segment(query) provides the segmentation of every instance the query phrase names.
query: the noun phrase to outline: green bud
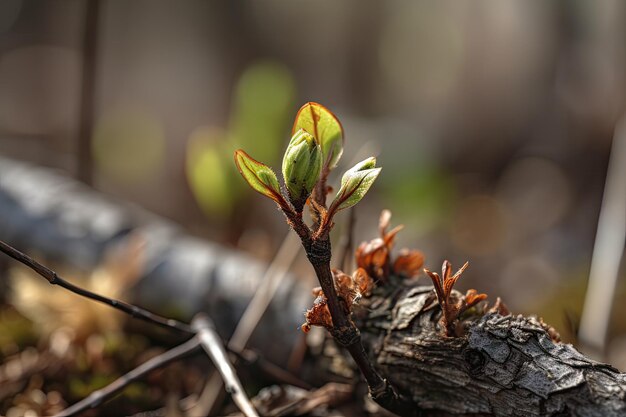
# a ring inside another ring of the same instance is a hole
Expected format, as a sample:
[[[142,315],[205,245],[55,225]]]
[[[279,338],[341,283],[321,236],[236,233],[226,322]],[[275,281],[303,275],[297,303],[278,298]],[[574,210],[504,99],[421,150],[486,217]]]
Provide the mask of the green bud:
[[[341,187],[336,196],[332,204],[336,209],[336,211],[351,207],[358,203],[365,195],[379,174],[381,169],[375,167],[377,161],[373,156],[365,160],[358,163],[352,168],[345,172],[341,181]]]
[[[285,152],[282,165],[282,170],[285,183],[291,202],[297,211],[301,211],[319,178],[322,166],[322,153],[319,145],[313,136],[301,129],[300,128],[293,136]]]

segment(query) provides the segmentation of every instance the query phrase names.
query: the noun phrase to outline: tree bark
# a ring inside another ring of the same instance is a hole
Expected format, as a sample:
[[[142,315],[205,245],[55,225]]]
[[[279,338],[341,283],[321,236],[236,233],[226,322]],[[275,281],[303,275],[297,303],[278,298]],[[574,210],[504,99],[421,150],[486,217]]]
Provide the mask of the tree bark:
[[[426,416],[464,415],[469,416],[592,416],[604,417],[626,416],[626,376],[608,365],[596,362],[584,356],[571,345],[553,341],[542,323],[535,318],[494,313],[475,313],[463,319],[464,336],[447,338],[438,324],[441,314],[439,306],[434,303],[433,287],[429,286],[391,288],[387,287],[378,288],[372,297],[364,300],[364,307],[357,318],[364,343],[379,370],[401,394],[414,402],[416,409],[422,409]]]

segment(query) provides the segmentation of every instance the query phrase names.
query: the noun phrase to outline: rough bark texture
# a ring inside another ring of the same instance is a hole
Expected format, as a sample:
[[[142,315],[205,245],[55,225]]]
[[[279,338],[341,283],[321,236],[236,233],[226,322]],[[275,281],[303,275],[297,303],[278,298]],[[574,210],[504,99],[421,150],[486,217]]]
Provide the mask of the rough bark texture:
[[[568,344],[555,343],[536,318],[490,313],[466,317],[463,323],[465,330],[463,337],[450,338],[443,336],[438,324],[441,313],[440,307],[432,304],[433,287],[420,287],[393,289],[381,288],[364,303],[366,307],[358,319],[364,341],[381,373],[388,378],[399,392],[409,398],[429,416],[452,415],[517,416],[626,416],[626,376],[610,366],[590,360]]]

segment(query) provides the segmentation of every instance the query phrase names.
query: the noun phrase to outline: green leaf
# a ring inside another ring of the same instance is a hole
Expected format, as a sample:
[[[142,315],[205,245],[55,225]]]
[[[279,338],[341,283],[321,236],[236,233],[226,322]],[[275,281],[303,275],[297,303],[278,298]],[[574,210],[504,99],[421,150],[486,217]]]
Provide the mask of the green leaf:
[[[300,129],[293,136],[285,152],[283,159],[282,170],[285,183],[291,201],[296,211],[301,212],[304,205],[319,178],[322,167],[322,155],[320,147],[312,135]]]
[[[280,193],[278,181],[276,175],[271,168],[266,165],[255,160],[242,150],[237,150],[234,155],[236,166],[243,177],[254,190],[274,200],[281,205],[284,201]]]
[[[343,175],[341,182],[341,187],[336,196],[331,206],[337,211],[351,207],[358,203],[365,195],[379,174],[382,168],[375,168],[376,160],[373,156],[357,164]]]
[[[333,169],[337,164],[343,152],[343,129],[339,121],[332,112],[320,104],[313,102],[309,102],[301,107],[296,116],[292,132],[292,136],[300,129],[304,130],[315,137],[321,147],[324,164],[324,168]]]

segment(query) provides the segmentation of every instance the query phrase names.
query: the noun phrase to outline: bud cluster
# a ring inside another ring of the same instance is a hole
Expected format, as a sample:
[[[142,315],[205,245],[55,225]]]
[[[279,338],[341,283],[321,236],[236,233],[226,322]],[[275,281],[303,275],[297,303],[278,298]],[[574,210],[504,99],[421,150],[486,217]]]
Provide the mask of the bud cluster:
[[[336,167],[343,152],[343,129],[339,121],[328,109],[317,103],[307,103],[297,113],[292,132],[292,137],[284,154],[282,164],[282,171],[286,193],[281,192],[275,173],[267,166],[253,159],[241,150],[235,151],[235,160],[241,174],[253,189],[275,200],[284,212],[301,217],[303,209],[309,199],[318,201],[312,201],[313,215],[322,214],[321,219],[313,218],[327,232],[332,226],[332,216],[338,211],[354,206],[363,198],[380,172],[381,168],[376,168],[376,159],[372,157],[365,159],[344,173],[340,188],[328,210],[325,205],[326,191],[326,179],[331,170]],[[319,188],[310,199],[317,185]]]
[[[310,195],[319,178],[322,167],[322,153],[321,148],[313,136],[300,128],[293,136],[285,152],[282,164],[282,168],[283,176],[290,200],[297,212],[301,212],[307,199]]]

